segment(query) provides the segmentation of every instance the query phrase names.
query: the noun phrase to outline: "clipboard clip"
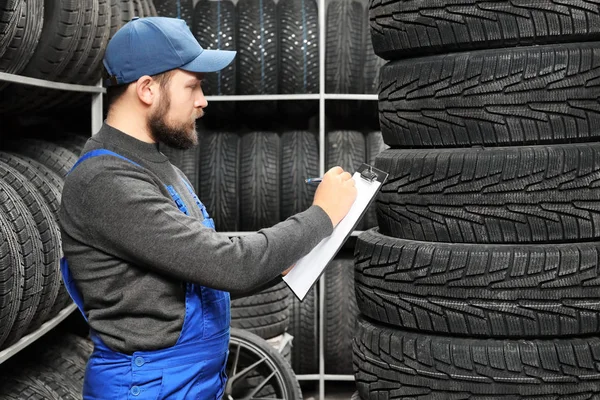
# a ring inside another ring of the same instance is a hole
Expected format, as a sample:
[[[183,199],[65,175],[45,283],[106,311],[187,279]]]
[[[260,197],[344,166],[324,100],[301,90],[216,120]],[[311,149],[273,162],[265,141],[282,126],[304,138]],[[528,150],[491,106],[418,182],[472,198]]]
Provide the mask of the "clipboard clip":
[[[360,173],[361,178],[371,183],[375,181],[378,181],[382,183],[387,179],[388,174],[385,172],[375,168],[371,165],[364,163],[356,170]]]

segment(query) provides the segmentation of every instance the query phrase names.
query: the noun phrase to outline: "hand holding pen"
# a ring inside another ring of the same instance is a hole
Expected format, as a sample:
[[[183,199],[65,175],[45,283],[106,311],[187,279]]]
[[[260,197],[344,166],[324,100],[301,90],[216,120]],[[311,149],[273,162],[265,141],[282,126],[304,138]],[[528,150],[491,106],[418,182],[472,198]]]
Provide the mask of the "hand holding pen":
[[[310,178],[305,181],[310,184],[318,184],[315,194],[313,204],[319,206],[329,216],[334,228],[344,218],[349,211],[357,196],[357,192],[354,180],[349,172],[345,172],[340,166],[331,168],[322,178]]]

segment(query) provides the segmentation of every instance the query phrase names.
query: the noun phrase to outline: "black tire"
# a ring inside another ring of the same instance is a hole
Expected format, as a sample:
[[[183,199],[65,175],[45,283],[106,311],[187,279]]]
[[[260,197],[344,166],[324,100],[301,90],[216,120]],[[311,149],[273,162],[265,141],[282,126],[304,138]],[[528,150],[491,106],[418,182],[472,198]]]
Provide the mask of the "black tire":
[[[379,84],[381,69],[386,62],[386,61],[375,54],[374,52],[370,35],[367,34],[365,38],[365,51],[364,74],[364,87],[363,92],[366,94],[375,94],[379,92]]]
[[[375,52],[386,59],[396,59],[420,55],[489,48],[535,45],[553,43],[576,42],[600,40],[600,8],[596,0],[553,0],[540,2],[524,0],[482,3],[476,0],[414,0],[410,1],[386,0],[371,0],[369,17]]]
[[[352,174],[361,164],[365,162],[366,144],[364,135],[360,132],[356,131],[334,131],[327,133],[326,164],[327,170],[335,166],[339,166],[346,171]],[[357,223],[356,229],[361,230],[364,225],[364,221],[362,220]]]
[[[36,49],[41,35],[44,22],[44,0],[31,0],[21,2],[16,29],[3,53],[0,57],[0,71],[15,74],[20,74],[27,64],[28,64]],[[10,96],[3,94],[0,104],[0,110],[6,109],[10,108],[14,98]],[[0,91],[10,85],[7,83],[0,83]]]
[[[143,4],[142,3],[140,0],[132,0],[133,2],[134,12],[134,16],[137,17],[141,18],[145,17]]]
[[[314,177],[318,176],[319,170],[318,162],[319,154],[317,137],[313,133],[304,131],[291,131],[283,134],[281,138],[281,206],[280,204],[281,219],[284,220],[293,215],[306,210],[312,205],[316,186],[306,184],[304,180],[308,177]]]
[[[159,16],[157,11],[153,0],[147,0],[148,4],[149,3],[151,14],[151,16]]]
[[[460,399],[540,399],[557,400],[598,399],[600,394],[598,367],[600,352],[600,339],[596,337],[549,340],[503,340],[458,338],[430,335],[419,332],[410,333],[374,324],[360,318],[354,344],[355,381],[362,399],[429,399],[433,400]]]
[[[600,210],[597,206],[600,195],[600,186],[591,184],[600,178],[600,144],[574,144],[568,145],[496,148],[422,150],[386,150],[377,157],[375,166],[391,173],[377,197],[378,223],[383,234],[404,239],[461,243],[557,243],[596,240],[600,237]]]
[[[325,360],[325,372],[332,374],[352,374],[352,339],[356,330],[358,311],[354,288],[354,263],[352,257],[344,256],[339,256],[330,262],[325,271],[326,276],[325,313],[324,317],[325,323],[324,332],[325,344],[324,352]]]
[[[257,369],[250,372],[263,372],[263,376],[267,377],[272,372],[280,373],[283,384],[283,392],[276,397],[288,400],[302,400],[302,395],[299,383],[290,365],[281,354],[263,339],[250,332],[243,330],[232,328],[230,334],[230,344],[229,357],[227,363],[227,373],[231,372],[233,362],[238,361],[240,366],[237,368],[238,373],[253,363],[251,359],[247,359],[242,355],[236,358],[236,349],[240,350],[240,343],[252,349],[257,359],[262,360],[258,365],[273,367],[265,370]],[[233,389],[234,393],[225,393],[224,398],[246,398],[240,393],[235,393],[235,383]],[[243,377],[237,377],[236,381],[244,381]]]
[[[280,60],[279,91],[283,94],[310,94],[319,93],[319,42],[318,9],[316,0],[282,0],[277,5],[279,19]],[[306,101],[286,101],[280,102],[280,109],[284,114],[295,117],[306,117],[316,113],[318,109],[318,102],[310,100]]]
[[[367,133],[366,138],[366,162],[370,165],[374,165],[377,155],[390,147],[383,142],[382,132],[378,131]],[[363,218],[363,228],[367,229],[378,226],[376,211],[376,203],[373,203],[366,212],[365,216]]]
[[[81,156],[84,148],[87,142],[90,137],[89,136],[85,136],[78,134],[69,134],[65,136],[57,139],[55,142],[58,145],[65,148],[73,153],[77,156]]]
[[[74,386],[73,380],[71,377],[60,374],[44,365],[44,360],[40,360],[41,364],[31,366],[24,368],[19,368],[13,373],[22,376],[30,376],[36,381],[38,385],[42,384],[47,390],[51,390],[61,400],[81,400],[81,391],[78,391]]]
[[[41,299],[44,268],[42,254],[42,244],[40,235],[29,211],[22,202],[17,192],[6,182],[0,179],[0,209],[10,222],[23,258],[24,272],[24,284],[18,314],[15,320],[10,333],[2,346],[7,347],[15,343],[23,336],[34,317]]]
[[[33,159],[43,164],[57,174],[64,180],[67,174],[78,159],[76,155],[70,151],[53,143],[39,140],[24,139],[17,142],[11,142],[7,143],[10,149],[20,154]]]
[[[8,336],[15,321],[20,308],[20,304],[24,283],[24,263],[22,254],[18,246],[18,240],[11,226],[10,222],[4,215],[0,214],[0,348],[2,348],[3,344]]]
[[[268,339],[273,338],[284,333],[289,325],[289,307],[291,300],[289,291],[285,282],[280,283],[256,294],[246,297],[235,299],[231,301],[231,326],[235,328],[244,329],[257,335],[264,339]]]
[[[121,25],[124,25],[132,19],[135,15],[134,16],[134,11],[133,0],[120,0],[119,6],[120,10],[121,21]]]
[[[404,329],[453,335],[504,338],[543,338],[594,335],[600,334],[600,303],[597,299],[600,269],[600,242],[564,244],[514,245],[489,245],[422,242],[394,238],[380,234],[377,230],[369,230],[358,237],[356,248],[356,295],[361,313],[375,320]]]
[[[37,228],[41,242],[42,268],[36,272],[42,276],[40,300],[35,313],[26,331],[32,332],[41,326],[46,320],[51,308],[55,301],[60,284],[58,275],[61,255],[60,230],[50,210],[37,190],[28,180],[15,169],[4,163],[0,162],[0,179],[12,187],[28,210]]]
[[[16,32],[18,23],[21,16],[21,9],[23,4],[23,0],[5,0],[0,9],[0,57],[2,57],[6,49],[12,40]]]
[[[237,50],[236,21],[235,4],[231,0],[208,1],[203,0],[198,2],[195,8],[194,13],[193,33],[196,38],[204,49],[219,50]],[[215,73],[207,74],[203,80],[203,90],[204,94],[213,96],[232,95],[236,95],[236,63],[234,61],[224,69]],[[211,104],[207,111],[208,113],[212,113],[217,102]]]
[[[159,16],[183,19],[187,23],[188,27],[192,27],[193,20],[194,8],[193,0],[154,0],[154,4],[157,12]]]
[[[52,389],[38,379],[32,376],[21,374],[0,374],[0,392],[5,400],[41,399],[48,400],[62,400],[60,396]]]
[[[291,301],[290,310],[289,327],[288,331],[293,338],[291,353],[291,363],[296,374],[307,374],[318,373],[318,352],[319,348],[318,339],[318,298],[316,288],[311,288],[301,303],[292,292],[290,295]]]
[[[361,398],[359,393],[358,391],[354,393],[353,394],[351,398],[351,400],[361,400]]]
[[[357,1],[331,0],[327,7],[327,18],[325,73],[325,92],[330,93],[340,93],[359,94],[363,93],[364,74],[364,46],[365,12],[361,3]],[[342,118],[347,118],[356,114],[359,108],[358,102],[334,101],[328,106],[327,113]]]
[[[213,220],[218,231],[235,232],[239,230],[239,174],[238,170],[239,156],[239,138],[237,134],[225,132],[208,133],[201,138],[199,176],[199,194]]]
[[[600,42],[476,51],[406,60],[386,64],[381,71],[381,90],[379,96],[380,123],[386,144],[394,147],[458,147],[565,143],[600,140],[600,111],[598,107],[600,71]]]
[[[120,29],[123,24],[121,15],[120,0],[110,0],[110,14],[111,16],[110,21],[109,38],[109,42],[116,32]]]
[[[102,67],[102,61],[111,32],[112,18],[111,13],[113,9],[112,0],[93,0],[98,2],[98,14],[95,26],[92,31],[94,35],[91,47],[87,53],[87,57],[81,69],[80,74],[82,77],[80,81],[85,84],[92,85],[97,84],[101,77]]]
[[[252,132],[243,135],[241,139],[240,184],[240,222],[242,231],[255,231],[274,225],[280,221],[280,137],[274,132]]]
[[[279,50],[277,34],[277,10],[274,0],[239,0],[237,5],[238,15],[238,33],[237,74],[238,78],[237,87],[240,95],[278,94],[279,66]],[[261,102],[248,104],[241,109],[248,115],[258,118],[274,114],[276,110],[276,103],[272,101]]]

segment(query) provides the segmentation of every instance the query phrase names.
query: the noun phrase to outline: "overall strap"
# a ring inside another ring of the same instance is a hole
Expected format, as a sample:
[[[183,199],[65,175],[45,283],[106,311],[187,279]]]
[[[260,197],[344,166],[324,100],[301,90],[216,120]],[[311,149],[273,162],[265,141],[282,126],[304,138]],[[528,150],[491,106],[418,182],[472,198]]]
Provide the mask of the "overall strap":
[[[90,158],[107,155],[113,156],[129,162],[136,166],[141,167],[139,164],[115,152],[105,149],[98,149],[88,152],[80,157],[78,161],[74,164],[70,171],[66,174],[69,174],[78,166],[84,161]]]

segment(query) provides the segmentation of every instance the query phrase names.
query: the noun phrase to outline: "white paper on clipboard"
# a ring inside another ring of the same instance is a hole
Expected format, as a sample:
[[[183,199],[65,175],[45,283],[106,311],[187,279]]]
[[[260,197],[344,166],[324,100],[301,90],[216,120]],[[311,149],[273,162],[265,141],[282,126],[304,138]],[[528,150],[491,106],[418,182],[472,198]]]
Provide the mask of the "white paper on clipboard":
[[[324,239],[309,253],[298,261],[293,268],[283,279],[298,298],[302,300],[320,276],[328,264],[334,257],[353,230],[383,183],[387,177],[387,174],[378,170],[377,178],[372,181],[364,179],[361,175],[361,171],[368,167],[372,170],[376,170],[364,163],[353,176],[357,191],[357,197],[350,210],[344,218],[336,227],[331,235]]]

